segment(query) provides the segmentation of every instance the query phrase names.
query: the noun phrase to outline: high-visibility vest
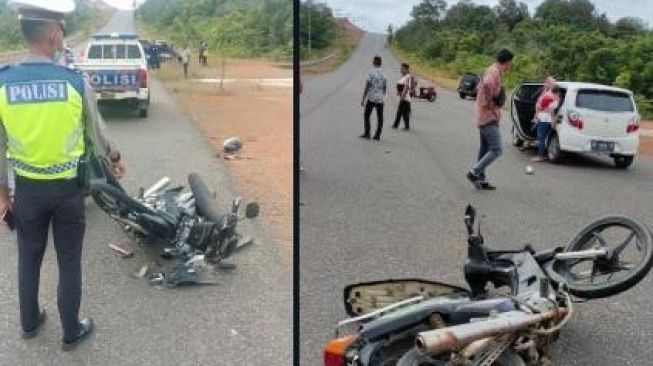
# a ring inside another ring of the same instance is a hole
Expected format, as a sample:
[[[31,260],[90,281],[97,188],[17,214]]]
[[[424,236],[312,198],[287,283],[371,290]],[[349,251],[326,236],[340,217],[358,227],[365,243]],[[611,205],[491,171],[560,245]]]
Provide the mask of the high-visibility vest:
[[[33,179],[44,180],[74,178],[77,174],[77,168],[80,158],[84,152],[84,78],[79,72],[50,63],[24,63],[0,68],[0,120],[6,132],[8,142],[7,157],[17,175]]]

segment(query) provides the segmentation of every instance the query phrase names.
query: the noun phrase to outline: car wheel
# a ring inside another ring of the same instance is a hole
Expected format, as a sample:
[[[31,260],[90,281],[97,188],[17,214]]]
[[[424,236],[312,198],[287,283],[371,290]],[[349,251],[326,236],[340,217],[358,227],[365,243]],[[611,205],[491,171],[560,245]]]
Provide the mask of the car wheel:
[[[512,136],[512,145],[516,147],[520,147],[523,145],[524,141],[520,138],[514,125],[513,124],[511,132]]]
[[[435,102],[435,101],[437,97],[434,93],[433,95],[430,96],[429,99],[430,102]]]
[[[632,164],[634,160],[634,156],[626,156],[620,155],[614,157],[614,161],[617,168],[623,169],[627,169]]]
[[[556,134],[552,134],[549,139],[547,151],[547,156],[550,162],[555,163],[559,163],[562,157],[562,152],[560,148],[559,138]]]
[[[148,109],[146,108],[142,108],[138,109],[138,116],[141,118],[146,118],[148,115]]]
[[[466,95],[465,94],[461,92],[460,94],[459,92],[459,95],[461,99],[465,99]]]

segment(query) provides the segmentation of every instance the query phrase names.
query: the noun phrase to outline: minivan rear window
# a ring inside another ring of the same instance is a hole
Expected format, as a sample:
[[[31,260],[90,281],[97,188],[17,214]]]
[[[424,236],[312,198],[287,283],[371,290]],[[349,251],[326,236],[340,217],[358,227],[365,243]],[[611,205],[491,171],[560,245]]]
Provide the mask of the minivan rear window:
[[[577,107],[601,111],[612,112],[634,112],[634,106],[629,94],[615,91],[597,90],[586,89],[588,90],[579,90],[576,100],[576,105]]]

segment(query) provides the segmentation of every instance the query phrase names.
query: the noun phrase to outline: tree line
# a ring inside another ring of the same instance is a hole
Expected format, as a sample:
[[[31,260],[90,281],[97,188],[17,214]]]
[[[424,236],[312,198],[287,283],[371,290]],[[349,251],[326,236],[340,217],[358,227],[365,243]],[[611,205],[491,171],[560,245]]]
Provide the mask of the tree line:
[[[7,0],[0,0],[0,50],[11,50],[20,49],[22,45],[22,38],[16,12],[10,9],[6,6]],[[76,6],[75,11],[66,17],[66,27],[68,34],[72,34],[84,28],[93,17],[93,10],[87,0],[75,0]]]
[[[330,7],[324,3],[317,3],[311,0],[308,0],[300,3],[300,20],[299,39],[301,59],[313,58],[317,55],[321,55],[333,45],[340,35],[340,30]]]
[[[634,92],[642,113],[653,116],[653,108],[650,102],[653,96],[653,33],[642,19],[629,16],[612,22],[588,0],[544,0],[531,15],[526,4],[515,0],[500,0],[496,7],[475,4],[470,0],[463,0],[449,7],[445,0],[424,0],[412,9],[411,20],[392,35],[393,46],[437,67],[453,77],[467,71],[482,73],[500,48],[507,47],[516,54],[511,72],[506,75],[506,83],[511,86],[525,80],[541,80],[550,74],[559,79],[600,83],[628,88]]]
[[[292,2],[287,0],[149,0],[137,10],[137,15],[142,21],[170,39],[179,46],[197,46],[200,41],[206,42],[210,50],[230,57],[266,57],[290,60],[292,53],[292,10]]]

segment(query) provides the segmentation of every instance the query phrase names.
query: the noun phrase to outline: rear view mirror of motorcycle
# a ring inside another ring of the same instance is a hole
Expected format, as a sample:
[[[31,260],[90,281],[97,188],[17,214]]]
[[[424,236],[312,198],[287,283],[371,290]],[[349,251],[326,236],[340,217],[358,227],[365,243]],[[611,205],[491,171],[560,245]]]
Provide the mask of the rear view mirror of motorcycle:
[[[260,208],[258,203],[256,202],[250,202],[246,205],[245,212],[245,217],[249,219],[253,219],[259,215]]]

